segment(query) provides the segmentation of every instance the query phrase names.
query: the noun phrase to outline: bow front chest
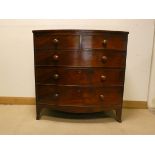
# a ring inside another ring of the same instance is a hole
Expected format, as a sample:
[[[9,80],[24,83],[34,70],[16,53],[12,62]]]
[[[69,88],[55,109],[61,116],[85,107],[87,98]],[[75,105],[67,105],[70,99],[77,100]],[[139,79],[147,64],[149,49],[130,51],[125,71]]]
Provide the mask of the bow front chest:
[[[35,117],[39,120],[41,112],[43,108],[50,108],[54,110],[58,110],[66,112],[77,113],[91,113],[112,110],[116,111],[116,120],[121,122],[121,118],[123,97],[124,83],[125,71],[127,48],[128,32],[115,31],[93,30],[33,30],[34,44],[35,75],[36,103],[36,110],[37,116]]]

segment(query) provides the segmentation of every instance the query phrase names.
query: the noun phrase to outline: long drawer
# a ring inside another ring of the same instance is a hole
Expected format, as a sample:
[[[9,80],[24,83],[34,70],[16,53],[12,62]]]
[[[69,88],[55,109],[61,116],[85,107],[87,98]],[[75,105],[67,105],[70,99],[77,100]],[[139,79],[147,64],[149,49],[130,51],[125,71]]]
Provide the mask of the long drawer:
[[[69,86],[64,86],[46,85],[36,85],[37,89],[37,94],[38,94],[37,98],[37,102],[40,104],[44,104],[61,105],[70,106],[68,105],[79,106],[87,106],[91,105],[98,106],[103,106],[107,107],[108,106],[117,105],[121,103],[122,101],[123,91],[123,87],[89,87]]]
[[[96,85],[105,86],[122,85],[123,87],[124,81],[124,73],[125,73],[124,69],[113,69],[95,68],[84,68],[62,67],[52,67],[42,66],[40,67],[36,67],[36,83],[45,84],[52,84],[71,85]]]
[[[104,50],[78,51],[79,50],[73,51],[65,51],[57,50],[59,51],[43,50],[37,50],[35,53],[35,64],[38,65],[45,65],[64,66],[70,66],[77,67],[75,66],[87,67],[91,66],[92,67],[116,67],[114,68],[121,67],[125,67],[126,56],[126,52],[121,52],[113,50]]]

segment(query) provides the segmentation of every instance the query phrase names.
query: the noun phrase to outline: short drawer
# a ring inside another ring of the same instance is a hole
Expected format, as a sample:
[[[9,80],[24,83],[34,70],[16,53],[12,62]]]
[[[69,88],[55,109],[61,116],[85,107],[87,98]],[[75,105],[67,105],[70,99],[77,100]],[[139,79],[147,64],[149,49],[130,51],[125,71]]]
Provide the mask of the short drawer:
[[[51,84],[70,85],[86,85],[113,86],[119,86],[124,84],[124,73],[125,73],[124,69],[113,69],[95,68],[73,68],[55,67],[36,67],[36,83],[43,84]]]
[[[80,35],[53,35],[49,33],[44,33],[46,34],[42,33],[44,34],[40,33],[42,34],[36,34],[34,37],[34,45],[36,49],[79,49],[80,47]]]
[[[94,35],[86,35],[82,37],[82,48],[85,49],[109,49],[126,50],[127,48],[127,35],[121,34],[114,34],[102,33],[104,34]]]
[[[123,91],[123,87],[92,87],[64,86],[60,86],[42,85],[37,85],[37,99],[38,103],[43,104],[62,105],[66,105],[71,106],[69,105],[78,106],[87,106],[91,105],[98,106],[105,106],[105,107],[113,105],[119,105],[122,103]]]
[[[63,51],[48,51],[40,50],[36,52],[35,57],[35,64],[38,65],[47,65],[66,66],[70,66],[77,67],[75,66],[88,67],[125,67],[126,57],[126,52],[115,52],[112,50],[104,50],[94,51],[96,50],[88,51],[69,51],[71,52]]]

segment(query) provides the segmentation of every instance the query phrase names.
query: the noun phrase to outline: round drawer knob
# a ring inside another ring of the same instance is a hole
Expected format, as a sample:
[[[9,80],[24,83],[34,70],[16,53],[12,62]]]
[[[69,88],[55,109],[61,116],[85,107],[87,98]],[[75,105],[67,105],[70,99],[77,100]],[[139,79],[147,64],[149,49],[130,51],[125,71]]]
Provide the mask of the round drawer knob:
[[[81,93],[81,89],[78,89],[77,92],[80,93]]]
[[[55,80],[59,79],[59,74],[54,74],[53,77]]]
[[[101,75],[101,80],[104,81],[106,80],[106,76],[105,75]]]
[[[54,40],[53,38],[53,43],[56,44],[60,41],[59,40],[55,38]]]
[[[102,56],[101,60],[102,60],[103,63],[106,63],[108,58],[106,57],[108,56]]]
[[[79,73],[77,74],[81,74],[81,70],[76,71]]]
[[[106,45],[107,44],[107,40],[105,39],[102,41],[103,45]]]
[[[106,63],[108,58],[106,57],[108,56],[103,55],[105,56],[101,56],[103,57],[101,58],[103,63]]]
[[[53,60],[56,61],[60,60],[59,59],[59,55],[55,54],[53,56]]]
[[[100,96],[101,101],[102,100],[104,100],[104,95],[102,93]]]
[[[54,96],[55,99],[59,97],[59,93],[55,93]]]

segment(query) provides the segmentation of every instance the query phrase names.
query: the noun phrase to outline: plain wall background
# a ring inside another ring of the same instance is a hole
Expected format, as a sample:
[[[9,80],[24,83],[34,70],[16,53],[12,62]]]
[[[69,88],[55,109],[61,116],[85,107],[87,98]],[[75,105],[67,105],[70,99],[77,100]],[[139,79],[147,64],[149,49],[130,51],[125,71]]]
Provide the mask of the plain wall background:
[[[129,31],[128,48],[127,60],[125,85],[124,100],[147,101],[151,61],[153,41],[154,27],[154,20],[113,20],[0,20],[0,84],[0,96],[30,97],[35,97],[34,74],[33,37],[32,30],[43,29],[93,29],[114,30]]]
[[[148,100],[148,107],[151,108],[155,108],[155,31],[154,32],[154,42],[152,55],[152,59],[151,63],[152,61],[151,68],[150,81],[149,85]],[[155,30],[155,26],[154,29]]]

